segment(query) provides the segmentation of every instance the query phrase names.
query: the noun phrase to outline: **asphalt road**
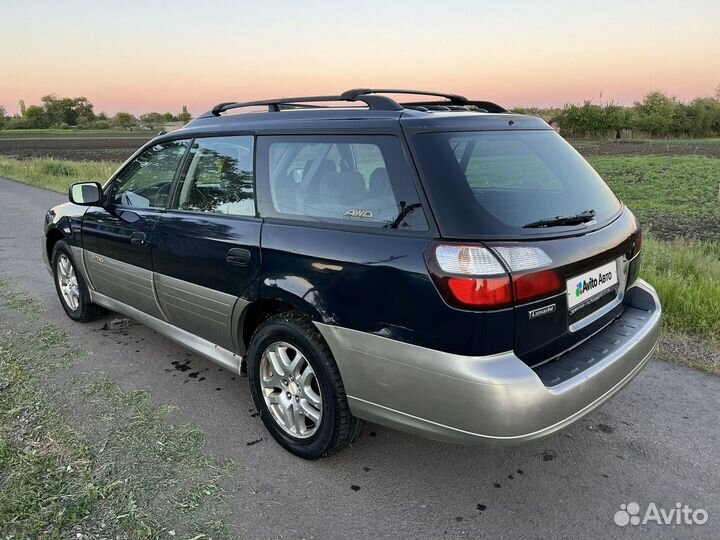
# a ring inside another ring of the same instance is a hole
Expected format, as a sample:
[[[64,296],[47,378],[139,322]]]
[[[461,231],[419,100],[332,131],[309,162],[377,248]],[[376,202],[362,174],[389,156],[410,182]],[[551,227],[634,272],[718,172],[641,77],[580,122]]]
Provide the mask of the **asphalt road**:
[[[720,378],[655,359],[623,392],[569,429],[546,440],[507,450],[453,446],[429,441],[369,424],[358,444],[330,459],[307,463],[288,454],[270,439],[258,418],[251,416],[252,403],[245,379],[218,370],[212,363],[192,355],[141,325],[130,326],[125,335],[98,331],[107,320],[81,325],[65,317],[40,256],[41,221],[47,208],[64,200],[64,196],[0,179],[0,275],[46,305],[48,321],[68,331],[74,345],[91,353],[82,369],[104,372],[126,390],[150,389],[156,403],[177,407],[171,421],[199,425],[207,435],[207,451],[221,458],[233,458],[241,467],[229,488],[233,525],[253,538],[551,538],[720,538],[720,428],[718,408]],[[678,502],[706,510],[710,517],[705,525],[615,525],[613,517],[621,505],[636,501],[644,511],[649,502],[669,511]],[[171,361],[187,358],[196,370],[209,368],[203,382],[172,369]],[[263,438],[260,443],[248,446],[247,442]],[[459,395],[458,410],[465,405]]]

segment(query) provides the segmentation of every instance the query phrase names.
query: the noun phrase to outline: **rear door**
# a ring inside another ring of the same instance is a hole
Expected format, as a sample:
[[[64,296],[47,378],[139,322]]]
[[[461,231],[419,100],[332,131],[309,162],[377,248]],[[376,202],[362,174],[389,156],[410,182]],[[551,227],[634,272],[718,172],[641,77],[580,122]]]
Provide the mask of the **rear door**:
[[[193,143],[168,209],[157,221],[152,240],[152,253],[156,291],[162,311],[172,324],[230,350],[235,350],[237,321],[246,305],[255,297],[255,282],[260,270],[260,237],[262,221],[256,217],[253,160],[254,141],[251,135],[197,138]]]
[[[98,292],[156,317],[162,317],[153,292],[150,242],[153,230],[166,205],[174,178],[189,144],[186,139],[155,144],[147,149],[127,165],[106,188],[106,203],[104,207],[90,207],[83,217],[82,236],[85,262],[92,285]]]

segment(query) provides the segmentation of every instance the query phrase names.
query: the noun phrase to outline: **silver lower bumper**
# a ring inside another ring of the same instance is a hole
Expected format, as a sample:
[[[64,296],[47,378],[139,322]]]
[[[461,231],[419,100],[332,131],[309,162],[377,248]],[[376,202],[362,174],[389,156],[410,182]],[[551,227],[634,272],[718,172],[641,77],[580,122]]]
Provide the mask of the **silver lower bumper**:
[[[435,439],[464,443],[515,444],[549,435],[570,424],[600,405],[630,381],[653,355],[659,336],[661,324],[661,306],[655,290],[642,279],[628,290],[624,301],[627,307],[623,316],[575,349],[577,355],[592,356],[582,371],[552,386],[546,386],[537,373],[511,352],[483,357],[470,357],[441,352],[353,330],[317,323],[336,359],[353,413],[360,418]]]

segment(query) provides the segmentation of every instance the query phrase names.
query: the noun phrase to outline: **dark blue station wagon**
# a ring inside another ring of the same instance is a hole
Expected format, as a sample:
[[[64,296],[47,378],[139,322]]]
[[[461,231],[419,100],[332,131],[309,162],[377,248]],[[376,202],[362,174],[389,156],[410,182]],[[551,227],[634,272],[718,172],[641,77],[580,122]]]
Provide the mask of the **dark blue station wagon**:
[[[518,443],[549,435],[581,418],[626,385],[653,355],[660,329],[661,307],[654,289],[638,277],[642,239],[638,222],[587,162],[541,119],[514,114],[495,104],[454,95],[409,91],[357,89],[338,95],[221,104],[177,131],[156,137],[130,158],[104,186],[90,181],[70,187],[70,202],[51,209],[46,216],[43,250],[65,312],[76,321],[88,321],[106,309],[131,317],[233,372],[247,372],[254,402],[267,429],[284,448],[307,460],[329,455],[354,442],[366,420],[440,440],[487,444]],[[400,103],[389,96],[417,94],[431,100]]]

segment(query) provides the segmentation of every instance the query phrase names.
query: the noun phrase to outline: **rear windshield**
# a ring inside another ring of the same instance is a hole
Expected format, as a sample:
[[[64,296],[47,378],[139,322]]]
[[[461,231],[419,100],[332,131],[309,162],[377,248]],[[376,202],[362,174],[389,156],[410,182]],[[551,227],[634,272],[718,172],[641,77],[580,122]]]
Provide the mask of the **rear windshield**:
[[[562,137],[550,130],[528,131],[439,132],[415,134],[413,141],[431,201],[444,236],[457,237],[520,237],[548,235],[598,228],[612,220],[619,212],[621,205],[610,189],[594,170]],[[537,223],[555,218],[580,216],[573,224]]]

